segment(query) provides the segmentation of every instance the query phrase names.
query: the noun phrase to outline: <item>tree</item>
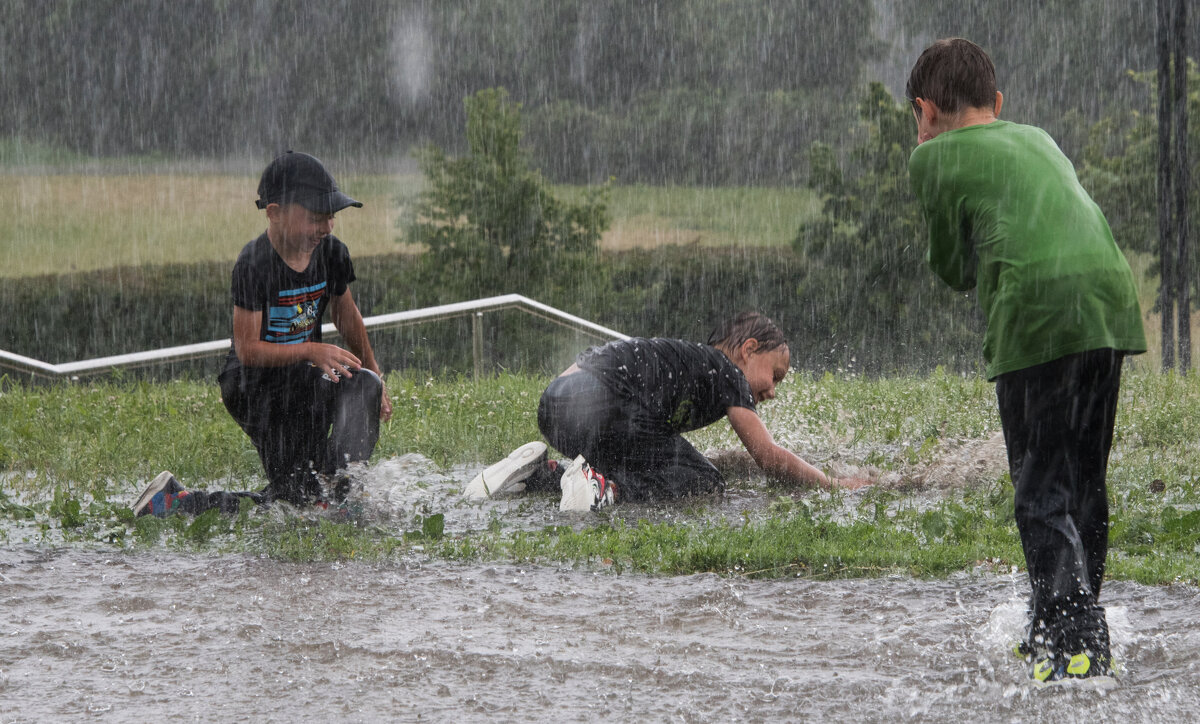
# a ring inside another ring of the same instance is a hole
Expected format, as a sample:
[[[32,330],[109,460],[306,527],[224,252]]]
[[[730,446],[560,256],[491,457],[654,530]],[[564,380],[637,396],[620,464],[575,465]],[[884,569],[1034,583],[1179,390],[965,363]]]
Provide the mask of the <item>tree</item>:
[[[529,167],[527,154],[520,146],[520,105],[509,101],[505,89],[484,89],[466,99],[468,153],[454,159],[434,145],[421,153],[421,165],[429,184],[410,213],[407,241],[424,244],[443,279],[474,285],[475,290],[520,289],[547,276],[564,258],[577,259],[594,256],[609,219],[606,204],[607,186],[585,191],[583,201],[574,204],[555,198],[539,171]]]
[[[819,142],[811,148],[809,186],[823,195],[821,216],[801,227],[792,247],[806,258],[806,272],[799,288],[800,294],[821,298],[830,336],[849,348],[863,350],[879,344],[892,344],[901,355],[918,348],[951,357],[964,352],[974,335],[971,325],[977,319],[960,296],[939,283],[925,264],[926,228],[908,178],[907,160],[916,144],[915,124],[907,104],[898,105],[881,83],[871,83],[859,104],[859,143],[852,151],[844,170],[833,148]]]
[[[1158,254],[1158,237],[1156,189],[1158,131],[1154,116],[1136,108],[1109,114],[1090,127],[1079,172],[1080,180],[1104,212],[1120,246],[1126,250]],[[1200,117],[1200,75],[1194,61],[1189,60],[1187,91],[1190,117]],[[1146,89],[1144,107],[1150,107],[1157,75],[1153,72],[1132,72],[1128,74]],[[1191,229],[1200,228],[1200,193],[1192,183],[1189,202]],[[1192,148],[1200,147],[1200,124],[1192,122],[1189,126],[1189,143]],[[1200,157],[1192,154],[1190,178],[1200,178]]]

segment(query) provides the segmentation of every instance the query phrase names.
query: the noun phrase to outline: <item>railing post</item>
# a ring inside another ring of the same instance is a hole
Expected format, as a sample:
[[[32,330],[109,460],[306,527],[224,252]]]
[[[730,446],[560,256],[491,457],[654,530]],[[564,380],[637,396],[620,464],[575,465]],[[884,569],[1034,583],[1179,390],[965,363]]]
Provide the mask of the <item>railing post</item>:
[[[482,373],[482,365],[483,343],[482,326],[483,312],[477,311],[472,316],[473,358],[474,379],[478,382]]]

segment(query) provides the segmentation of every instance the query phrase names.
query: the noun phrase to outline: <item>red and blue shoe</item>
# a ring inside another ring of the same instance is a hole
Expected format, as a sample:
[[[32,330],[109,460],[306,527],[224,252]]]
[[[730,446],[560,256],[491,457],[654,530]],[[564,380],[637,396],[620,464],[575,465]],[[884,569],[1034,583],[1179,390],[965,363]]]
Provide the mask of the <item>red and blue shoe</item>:
[[[190,494],[176,479],[170,471],[163,471],[148,484],[132,508],[135,516],[152,515],[159,517],[165,517],[179,507],[181,500]]]

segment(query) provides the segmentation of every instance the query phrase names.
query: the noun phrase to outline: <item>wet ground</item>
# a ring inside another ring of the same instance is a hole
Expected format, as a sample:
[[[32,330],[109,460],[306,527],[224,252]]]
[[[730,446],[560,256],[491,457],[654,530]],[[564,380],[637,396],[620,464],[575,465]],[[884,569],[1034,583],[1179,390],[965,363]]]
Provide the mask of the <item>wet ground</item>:
[[[355,496],[368,517],[402,526],[424,515],[443,513],[447,531],[481,530],[498,520],[505,528],[538,530],[547,525],[594,525],[594,516],[564,515],[557,512],[558,497],[546,494],[507,494],[483,501],[464,501],[460,492],[484,465],[460,465],[444,470],[422,455],[409,454],[373,463],[369,469],[354,471]],[[766,515],[776,498],[794,491],[767,483],[745,451],[709,450],[705,453],[724,471],[728,485],[724,493],[664,504],[622,504],[605,513],[608,518],[662,522],[678,520],[696,521],[717,520],[736,522]],[[934,464],[911,470],[881,472],[873,468],[851,466],[834,459],[822,461],[835,475],[868,478],[876,485],[905,491],[905,505],[921,507],[942,500],[947,489],[991,485],[1006,468],[1002,438],[998,436],[989,440],[958,441]],[[867,493],[866,489],[844,495],[842,507],[850,511]]]
[[[891,578],[841,581],[757,580],[709,575],[653,577],[550,566],[464,565],[412,556],[386,565],[289,563],[243,555],[201,556],[58,545],[28,524],[6,523],[8,545],[0,551],[0,721],[606,721],[615,720],[705,722],[748,721],[1153,721],[1192,720],[1200,700],[1200,590],[1186,586],[1151,587],[1112,581],[1103,595],[1122,676],[1115,690],[1033,690],[1009,647],[1022,633],[1028,584],[1024,576],[979,573],[938,581]],[[519,495],[478,502],[462,501],[460,491],[481,465],[440,470],[427,459],[412,455],[379,462],[358,475],[363,514],[403,530],[417,516],[444,512],[446,531],[479,529],[498,519],[506,529],[595,523],[590,514],[560,514],[553,495]],[[744,518],[765,511],[777,493],[751,481],[734,484],[725,496],[676,506],[618,506],[612,514],[629,518]],[[980,447],[945,458],[948,479],[992,481],[1003,461]],[[917,490],[909,498],[937,500],[937,490]]]
[[[9,549],[0,554],[0,721],[381,721],[805,721],[1145,721],[1190,720],[1200,703],[1200,590],[1185,586],[1151,587],[1115,582],[1105,592],[1115,651],[1125,670],[1115,691],[1032,690],[1007,646],[1021,631],[1026,580],[1018,576],[964,576],[941,582],[896,578],[824,582],[805,580],[755,581],[706,575],[658,578],[542,567],[461,565],[413,560],[394,565],[294,564],[242,556],[204,557],[69,550]]]

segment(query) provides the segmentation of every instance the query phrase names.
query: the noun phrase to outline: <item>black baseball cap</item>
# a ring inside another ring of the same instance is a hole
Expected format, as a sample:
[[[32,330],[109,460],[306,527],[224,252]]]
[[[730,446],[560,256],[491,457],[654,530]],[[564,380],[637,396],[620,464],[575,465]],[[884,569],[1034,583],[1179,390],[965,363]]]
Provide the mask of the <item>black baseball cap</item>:
[[[296,203],[315,213],[332,214],[349,206],[362,207],[362,203],[353,199],[339,190],[334,179],[319,160],[310,155],[289,150],[275,158],[263,172],[258,188],[257,208],[265,209],[268,204],[275,203],[279,204]]]

